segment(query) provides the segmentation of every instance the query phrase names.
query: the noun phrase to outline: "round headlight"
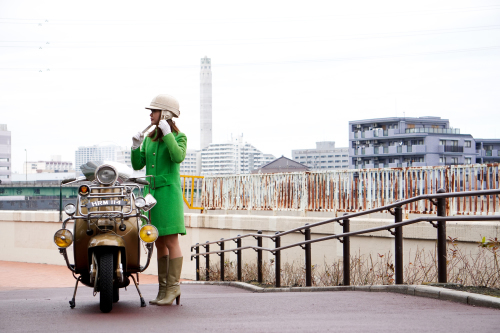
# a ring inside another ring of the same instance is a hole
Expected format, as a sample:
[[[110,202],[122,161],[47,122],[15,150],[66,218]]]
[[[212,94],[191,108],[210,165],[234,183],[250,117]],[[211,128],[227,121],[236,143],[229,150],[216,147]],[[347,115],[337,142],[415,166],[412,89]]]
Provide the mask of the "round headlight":
[[[117,180],[118,176],[116,169],[109,165],[101,165],[96,171],[95,175],[98,182],[104,185],[112,185]]]
[[[65,213],[70,216],[72,216],[76,211],[76,206],[74,204],[70,203],[68,203],[64,208]]]
[[[158,231],[156,227],[150,224],[145,224],[140,230],[139,234],[142,241],[146,243],[151,243],[155,241],[158,237]]]
[[[65,229],[59,229],[54,235],[54,242],[58,247],[63,248],[69,247],[72,244],[73,240],[73,236],[71,232],[69,230]]]
[[[137,197],[135,201],[135,205],[136,207],[141,209],[145,207],[146,203],[145,199],[142,197]]]

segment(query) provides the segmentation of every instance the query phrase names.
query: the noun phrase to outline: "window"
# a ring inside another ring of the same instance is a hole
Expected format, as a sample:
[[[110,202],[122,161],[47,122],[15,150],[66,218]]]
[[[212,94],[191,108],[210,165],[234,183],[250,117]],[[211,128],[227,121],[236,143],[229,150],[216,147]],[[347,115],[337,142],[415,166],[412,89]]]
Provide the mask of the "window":
[[[465,164],[471,164],[471,157],[466,157],[465,160]]]
[[[440,140],[439,143],[439,145],[444,145],[442,146],[446,145],[446,140]]]
[[[9,158],[0,158],[0,162],[9,162]]]
[[[469,148],[471,147],[471,141],[466,140],[464,143],[464,147]]]
[[[440,157],[439,160],[440,163],[444,163],[445,159],[444,157]]]

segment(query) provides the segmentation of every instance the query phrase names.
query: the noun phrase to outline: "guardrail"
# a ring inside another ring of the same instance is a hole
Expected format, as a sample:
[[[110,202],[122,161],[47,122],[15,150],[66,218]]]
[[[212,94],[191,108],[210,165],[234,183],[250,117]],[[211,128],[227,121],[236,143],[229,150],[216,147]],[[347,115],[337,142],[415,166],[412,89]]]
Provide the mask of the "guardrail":
[[[441,187],[447,192],[457,192],[499,189],[499,163],[484,164],[372,169],[353,169],[336,171],[268,174],[252,174],[225,176],[204,176],[201,205],[207,210],[265,210],[345,212],[356,212],[381,207],[389,202],[434,193]],[[500,201],[493,196],[484,196],[480,198],[453,198],[446,207],[447,215],[471,215],[480,214],[493,215],[500,210]],[[403,207],[408,213],[435,214],[437,209],[428,201],[411,201]]]
[[[185,175],[181,175],[182,191],[183,195],[183,199],[189,209],[198,209],[202,210],[201,203],[201,194],[202,188],[203,176]]]
[[[484,196],[492,196],[497,197],[500,193],[500,189],[489,190],[446,193],[444,189],[439,189],[437,194],[420,195],[409,199],[402,200],[380,207],[353,213],[319,222],[306,225],[283,232],[278,232],[274,235],[263,235],[261,231],[258,232],[216,241],[208,241],[204,244],[197,243],[191,247],[191,252],[196,251],[191,256],[191,260],[196,259],[196,280],[200,280],[200,255],[206,258],[206,281],[209,277],[209,255],[216,254],[220,256],[220,279],[224,281],[224,252],[235,252],[237,256],[237,277],[241,281],[242,274],[242,251],[248,249],[257,250],[258,283],[262,283],[263,279],[262,272],[262,251],[271,252],[275,257],[275,287],[281,287],[281,251],[299,246],[305,250],[305,264],[306,286],[312,286],[312,273],[311,244],[333,239],[337,239],[343,243],[343,266],[344,272],[343,285],[350,285],[350,244],[349,237],[379,231],[388,230],[395,238],[395,284],[403,284],[403,226],[421,222],[430,222],[437,230],[437,245],[438,283],[447,283],[446,250],[446,221],[500,221],[500,216],[486,215],[454,216],[446,216],[447,198],[458,198]],[[394,224],[350,232],[350,218],[361,216],[382,211],[389,211],[394,217]],[[436,206],[437,216],[421,217],[409,220],[403,222],[403,207],[424,200]],[[311,240],[311,228],[334,222],[339,223],[343,228],[343,233],[319,238]],[[294,232],[299,232],[305,235],[305,241],[281,247],[281,237]],[[253,236],[257,241],[257,246],[241,246],[241,239]],[[275,244],[275,248],[262,248],[262,238],[271,239]],[[236,241],[236,248],[230,249],[225,249],[225,242]],[[221,249],[214,251],[210,251],[210,244],[217,244]],[[205,252],[200,254],[200,247],[205,248]]]

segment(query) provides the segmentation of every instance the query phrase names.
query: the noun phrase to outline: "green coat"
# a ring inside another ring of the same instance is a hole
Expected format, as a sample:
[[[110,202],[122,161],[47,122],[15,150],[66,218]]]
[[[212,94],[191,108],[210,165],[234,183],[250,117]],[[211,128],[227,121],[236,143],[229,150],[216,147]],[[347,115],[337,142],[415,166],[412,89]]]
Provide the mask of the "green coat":
[[[184,207],[180,177],[180,164],[184,159],[186,154],[187,138],[185,134],[181,133],[171,133],[166,135],[161,139],[155,142],[148,137],[146,137],[141,147],[131,151],[131,159],[132,165],[135,170],[139,170],[146,166],[146,175],[156,176],[148,178],[150,185],[144,188],[146,194],[150,188],[151,193],[158,202],[151,211],[151,222],[158,230],[160,236],[175,234],[186,235],[186,229],[184,223]]]

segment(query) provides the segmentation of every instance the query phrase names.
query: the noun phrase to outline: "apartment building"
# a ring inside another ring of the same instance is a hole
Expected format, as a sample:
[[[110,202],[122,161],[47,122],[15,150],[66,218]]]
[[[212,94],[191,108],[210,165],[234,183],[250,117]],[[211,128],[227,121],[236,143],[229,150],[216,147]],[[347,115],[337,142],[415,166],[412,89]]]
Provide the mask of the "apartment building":
[[[183,175],[200,175],[201,171],[201,152],[197,150],[193,150],[189,149],[186,151],[186,155],[184,160],[180,165],[180,174]]]
[[[11,169],[11,132],[7,130],[7,124],[0,124],[0,182],[6,183],[10,183],[12,174]]]
[[[130,156],[131,152],[129,147],[122,147],[115,145],[95,145],[91,146],[84,146],[78,147],[78,149],[75,153],[75,171],[77,175],[81,174],[80,166],[90,161],[113,161],[123,163],[132,169]]]
[[[201,175],[218,175],[245,174],[250,173],[261,166],[274,160],[274,156],[270,154],[265,154],[250,144],[244,141],[242,135],[231,139],[229,142],[217,144],[211,143],[201,151]]]
[[[300,163],[315,171],[329,169],[345,169],[349,168],[349,147],[343,147],[335,148],[335,141],[324,141],[322,142],[316,142],[316,149],[300,149],[292,150],[292,160]]]
[[[61,161],[61,157],[62,156],[58,155],[51,156],[51,161],[35,161],[31,162],[25,160],[23,169],[25,174],[42,173],[74,173],[73,163],[68,161]]]
[[[476,163],[500,163],[500,139],[475,139],[475,144],[477,156],[476,157]]]
[[[389,118],[381,118],[349,121],[349,168],[371,168],[394,167],[425,166],[464,164],[476,163],[476,142],[471,134],[461,134],[459,129],[450,127],[449,120],[438,117],[420,117],[416,118],[402,117],[393,117]]]

